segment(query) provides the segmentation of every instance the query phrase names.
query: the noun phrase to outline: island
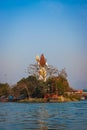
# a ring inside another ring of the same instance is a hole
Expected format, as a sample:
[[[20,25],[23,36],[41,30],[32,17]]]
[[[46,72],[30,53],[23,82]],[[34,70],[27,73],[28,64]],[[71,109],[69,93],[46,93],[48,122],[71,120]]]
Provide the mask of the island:
[[[56,102],[63,102],[78,101],[82,100],[87,99],[87,92],[83,92],[82,90],[76,90],[71,87],[70,86],[68,81],[67,74],[64,67],[60,72],[57,68],[56,68],[53,66],[48,64],[46,59],[44,55],[42,53],[41,56],[36,55],[36,61],[34,64],[30,64],[28,68],[28,72],[29,76],[27,78],[23,78],[15,84],[16,85],[11,86],[7,83],[0,83],[0,102],[26,102],[33,103],[33,102],[37,103],[44,102],[42,103],[51,102],[49,103]]]

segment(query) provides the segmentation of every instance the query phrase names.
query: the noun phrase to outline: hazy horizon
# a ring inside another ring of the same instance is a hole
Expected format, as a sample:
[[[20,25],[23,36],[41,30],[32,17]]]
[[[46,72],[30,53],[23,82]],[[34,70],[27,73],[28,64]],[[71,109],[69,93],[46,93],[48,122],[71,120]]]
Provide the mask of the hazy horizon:
[[[43,53],[47,59],[47,62],[60,70],[66,67],[66,71],[68,75],[68,80],[71,87],[78,89],[82,88],[87,89],[87,35],[87,1],[85,0],[14,0],[2,0],[4,1],[0,1],[0,82],[2,83],[7,82],[10,84],[14,84],[21,79],[28,76],[28,73],[26,73],[27,67],[31,64],[36,62],[35,59],[36,55],[40,55]]]

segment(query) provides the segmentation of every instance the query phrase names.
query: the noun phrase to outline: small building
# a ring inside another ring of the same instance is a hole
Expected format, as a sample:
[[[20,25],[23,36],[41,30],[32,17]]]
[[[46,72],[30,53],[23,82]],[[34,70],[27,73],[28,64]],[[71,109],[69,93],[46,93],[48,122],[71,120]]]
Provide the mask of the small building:
[[[79,89],[81,90],[78,90],[74,93],[78,94],[82,94],[83,92],[83,90]]]

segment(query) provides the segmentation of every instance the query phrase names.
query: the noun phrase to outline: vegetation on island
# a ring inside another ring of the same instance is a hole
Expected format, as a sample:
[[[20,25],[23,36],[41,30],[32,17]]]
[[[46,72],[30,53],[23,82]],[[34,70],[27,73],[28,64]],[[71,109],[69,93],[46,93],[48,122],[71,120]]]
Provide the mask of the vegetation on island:
[[[67,74],[65,70],[66,69],[63,69],[60,71],[56,68],[51,65],[48,65],[45,58],[43,54],[40,56],[42,57],[36,56],[36,59],[37,63],[33,64],[30,65],[28,69],[29,76],[27,78],[23,78],[19,81],[18,81],[16,85],[12,86],[6,83],[4,84],[0,83],[0,101],[13,101],[30,102],[48,102],[46,101],[55,102],[59,102],[80,100],[80,96],[75,94],[72,95],[72,92],[75,90],[71,88],[67,79]]]
[[[27,101],[32,102],[38,102],[51,101],[55,102],[54,101],[58,102],[65,101],[72,101],[79,100],[80,98],[79,96],[75,94],[76,95],[68,95],[68,92],[72,92],[73,90],[69,85],[68,81],[66,77],[63,72],[61,72],[57,75],[59,76],[49,76],[46,81],[46,82],[41,81],[43,80],[38,80],[36,76],[32,75],[30,75],[30,76],[26,78],[22,78],[21,80],[17,82],[17,84],[13,86],[8,86],[10,85],[6,83],[4,84],[0,84],[0,97],[2,96],[9,97],[9,95],[13,95],[15,100],[13,101],[29,102]],[[52,95],[57,95],[57,96],[52,98]],[[18,100],[21,99],[23,100]],[[48,98],[47,96],[48,94]]]

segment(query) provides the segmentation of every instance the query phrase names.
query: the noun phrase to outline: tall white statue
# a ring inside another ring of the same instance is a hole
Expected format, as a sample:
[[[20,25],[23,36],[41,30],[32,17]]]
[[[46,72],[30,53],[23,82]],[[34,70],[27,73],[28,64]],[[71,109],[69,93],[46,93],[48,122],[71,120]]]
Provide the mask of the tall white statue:
[[[38,69],[39,80],[43,80],[45,83],[47,74],[46,70],[47,66],[48,66],[45,58],[43,54],[39,57],[40,56],[36,56],[36,60],[38,65],[39,71]]]

